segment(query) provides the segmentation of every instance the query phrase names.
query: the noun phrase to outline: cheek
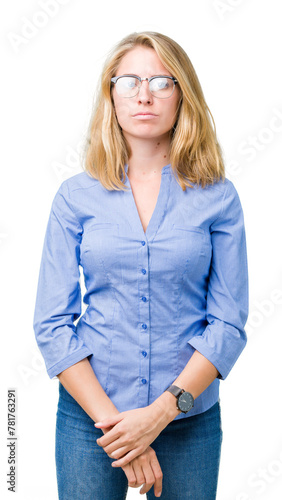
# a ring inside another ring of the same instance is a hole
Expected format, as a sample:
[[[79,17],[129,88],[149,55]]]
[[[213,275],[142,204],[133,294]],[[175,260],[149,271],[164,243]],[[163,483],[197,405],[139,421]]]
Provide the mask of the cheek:
[[[121,127],[126,119],[127,120],[131,113],[130,112],[130,104],[127,99],[114,99],[115,112],[116,112],[117,119]]]
[[[176,107],[173,103],[167,110],[166,117],[167,124],[172,128],[176,120],[177,106]]]
[[[173,123],[174,124],[177,118],[178,113],[180,110],[181,105],[179,106],[180,100],[181,98],[179,92],[175,92],[173,96],[173,100],[171,103],[171,108],[170,110]],[[178,108],[179,107],[179,110]]]
[[[174,119],[177,117],[177,114],[179,111],[180,110],[179,103],[180,98],[178,96],[177,99],[176,98],[173,104],[173,114],[172,112]]]

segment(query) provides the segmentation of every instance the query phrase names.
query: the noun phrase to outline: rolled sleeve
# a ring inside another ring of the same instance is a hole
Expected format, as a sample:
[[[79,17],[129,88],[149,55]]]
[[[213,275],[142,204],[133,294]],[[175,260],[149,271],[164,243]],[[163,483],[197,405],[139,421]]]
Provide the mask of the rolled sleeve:
[[[219,373],[218,378],[225,379],[235,363],[245,346],[247,341],[246,333],[244,329],[247,320],[249,304],[247,255],[246,240],[243,211],[238,194],[232,182],[228,180],[222,204],[221,214],[210,226],[212,246],[212,257],[210,269],[206,310],[206,318],[208,323],[202,334],[193,337],[187,342],[213,363]]]
[[[80,258],[80,245],[82,233],[82,229],[72,209],[67,186],[67,181],[63,181],[54,198],[48,222],[43,247],[39,275],[33,325],[37,344],[45,361],[47,372],[50,378],[56,377],[60,372],[88,356],[92,353],[77,334],[74,321],[78,319],[81,313],[81,295],[79,266]]]

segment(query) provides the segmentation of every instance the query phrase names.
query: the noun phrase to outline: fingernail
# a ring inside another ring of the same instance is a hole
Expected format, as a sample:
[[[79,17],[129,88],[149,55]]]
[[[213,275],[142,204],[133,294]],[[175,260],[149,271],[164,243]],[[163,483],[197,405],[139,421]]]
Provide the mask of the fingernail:
[[[97,422],[93,425],[100,425],[101,423],[102,422]]]

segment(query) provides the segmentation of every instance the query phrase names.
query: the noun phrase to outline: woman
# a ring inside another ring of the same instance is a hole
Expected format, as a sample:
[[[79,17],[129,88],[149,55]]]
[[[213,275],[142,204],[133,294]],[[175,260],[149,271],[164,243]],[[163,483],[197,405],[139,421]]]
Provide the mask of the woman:
[[[114,48],[104,65],[99,92],[90,126],[85,171],[63,182],[54,198],[45,238],[40,272],[34,321],[36,339],[45,361],[49,378],[59,378],[59,395],[56,431],[56,462],[59,499],[125,499],[128,485],[141,488],[148,498],[210,500],[216,498],[222,436],[219,395],[219,381],[226,378],[246,343],[245,325],[248,312],[248,284],[246,242],[242,208],[235,187],[224,175],[224,166],[211,115],[192,64],[183,49],[174,41],[159,33],[146,32],[130,34]],[[81,317],[80,265],[83,271],[86,290],[84,301],[88,307]]]

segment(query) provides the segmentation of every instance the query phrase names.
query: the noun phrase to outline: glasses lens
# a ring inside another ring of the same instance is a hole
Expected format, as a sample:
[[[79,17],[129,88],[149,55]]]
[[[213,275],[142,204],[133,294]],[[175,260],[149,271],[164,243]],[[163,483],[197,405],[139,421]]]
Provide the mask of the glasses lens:
[[[159,98],[167,98],[171,96],[173,92],[175,84],[173,80],[169,78],[165,77],[155,77],[157,78],[153,78],[150,82],[150,86],[149,87],[152,94],[153,95]]]
[[[139,80],[133,77],[131,77],[123,76],[118,79],[116,83],[116,90],[118,94],[119,95],[123,97],[132,97],[136,95],[137,95],[138,91],[139,84]]]

